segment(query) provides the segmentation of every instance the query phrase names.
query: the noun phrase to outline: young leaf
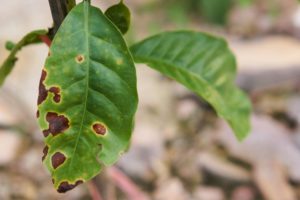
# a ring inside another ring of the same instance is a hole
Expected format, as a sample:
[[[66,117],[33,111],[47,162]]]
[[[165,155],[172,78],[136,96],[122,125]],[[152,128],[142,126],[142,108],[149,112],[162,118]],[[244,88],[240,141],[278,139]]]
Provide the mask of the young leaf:
[[[44,162],[52,176],[55,188],[60,192],[65,192],[73,188],[77,185],[92,178],[99,173],[103,166],[112,165],[127,148],[133,127],[133,120],[138,100],[136,86],[136,73],[133,61],[122,35],[98,8],[93,7],[85,0],[72,9],[60,27],[52,43],[49,56],[46,61],[40,81],[38,103],[38,121],[45,137]]]
[[[250,129],[249,121],[250,103],[246,96],[233,83],[236,73],[236,64],[235,59],[224,40],[202,33],[183,31],[177,32],[167,32],[151,37],[132,46],[131,51],[136,62],[140,63],[144,63],[166,75],[178,81],[210,103],[215,109],[219,115],[227,120],[235,132],[238,139],[245,138]]]
[[[6,48],[10,50],[10,53],[6,60],[2,64],[0,67],[0,86],[2,86],[7,76],[9,75],[13,68],[17,60],[16,54],[25,46],[37,43],[40,43],[41,41],[39,37],[47,34],[47,31],[45,30],[36,30],[24,36],[17,44],[13,44],[12,42],[8,42],[6,45]]]
[[[11,41],[7,41],[5,44],[5,48],[9,51],[12,51],[16,45],[15,43]]]
[[[122,0],[117,4],[112,6],[105,11],[105,15],[114,23],[123,34],[127,33],[128,29],[129,31],[130,23],[130,11],[127,6],[123,3],[123,0]]]

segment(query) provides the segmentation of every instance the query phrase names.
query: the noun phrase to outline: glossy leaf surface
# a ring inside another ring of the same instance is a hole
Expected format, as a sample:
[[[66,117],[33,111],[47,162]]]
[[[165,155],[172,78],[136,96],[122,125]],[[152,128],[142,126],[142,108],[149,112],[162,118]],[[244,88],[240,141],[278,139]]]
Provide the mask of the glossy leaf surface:
[[[124,1],[121,1],[117,4],[112,6],[105,11],[105,15],[114,23],[123,34],[127,33],[130,27],[130,16],[131,16],[129,8],[122,2]]]
[[[50,55],[47,59],[43,70],[39,88],[38,109],[38,121],[45,137],[44,162],[52,176],[55,188],[60,192],[65,192],[73,188],[77,185],[92,178],[99,173],[103,166],[112,165],[127,148],[129,143],[133,126],[133,120],[137,105],[136,77],[135,66],[122,35],[98,8],[90,6],[88,2],[84,1],[73,8],[62,24],[53,41],[50,50]]]
[[[236,74],[236,62],[234,57],[224,40],[206,34],[186,31],[181,31],[177,32],[167,32],[151,37],[132,46],[131,49],[135,61],[139,63],[145,63],[169,77],[178,81],[197,94],[202,97],[211,104],[219,115],[227,120],[240,140],[245,138],[250,128],[249,121],[250,109],[251,107],[248,98],[234,85],[234,81]]]
[[[2,86],[6,78],[10,73],[15,65],[17,58],[16,56],[19,51],[24,47],[31,44],[40,43],[41,41],[39,37],[47,34],[47,31],[45,30],[38,30],[27,34],[16,44],[9,42],[6,43],[6,47],[9,51],[10,49],[10,53],[6,60],[4,61],[0,67],[0,86]]]

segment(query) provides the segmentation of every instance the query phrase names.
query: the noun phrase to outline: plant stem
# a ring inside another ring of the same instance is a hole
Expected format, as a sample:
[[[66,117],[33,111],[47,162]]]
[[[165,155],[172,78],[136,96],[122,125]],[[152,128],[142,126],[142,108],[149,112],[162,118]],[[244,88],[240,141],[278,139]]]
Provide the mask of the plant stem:
[[[44,42],[49,48],[51,46],[51,42],[52,42],[48,35],[43,35],[39,37],[42,42]]]
[[[67,0],[68,7],[68,11],[69,11],[74,7],[76,6],[76,0]]]
[[[76,1],[74,0],[48,0],[49,2],[50,7],[53,20],[54,23],[53,28],[50,29],[49,34],[50,39],[53,39],[57,31],[65,18],[70,10],[76,5]]]
[[[98,190],[96,185],[92,179],[91,181],[87,182],[88,189],[93,200],[103,200],[102,196],[101,195],[99,190]]]
[[[120,189],[124,191],[127,195],[130,200],[149,200],[147,196],[135,185],[133,181],[128,178],[123,172],[116,167],[111,167],[108,169],[108,173],[110,177]]]

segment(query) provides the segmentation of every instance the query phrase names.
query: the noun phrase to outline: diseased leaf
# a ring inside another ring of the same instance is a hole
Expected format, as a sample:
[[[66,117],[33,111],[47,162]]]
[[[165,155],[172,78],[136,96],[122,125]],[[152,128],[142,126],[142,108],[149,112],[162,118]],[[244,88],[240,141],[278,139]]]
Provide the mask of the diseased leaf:
[[[6,47],[9,51],[10,49],[10,54],[7,58],[2,64],[0,68],[0,86],[2,86],[7,76],[8,75],[9,75],[13,68],[17,60],[16,54],[25,46],[37,43],[40,43],[41,41],[39,37],[47,34],[47,31],[45,30],[38,30],[27,34],[16,44],[9,42],[6,43]]]
[[[129,31],[130,23],[130,15],[131,17],[130,11],[127,6],[123,3],[123,0],[122,0],[117,4],[112,6],[105,11],[105,15],[114,23],[123,34],[127,33],[128,29]]]
[[[133,61],[122,35],[98,8],[90,6],[88,2],[84,1],[72,9],[62,24],[53,41],[50,50],[50,55],[47,59],[43,70],[39,88],[38,109],[38,121],[45,137],[44,162],[52,176],[55,188],[60,192],[65,192],[73,188],[77,185],[92,178],[99,173],[103,166],[112,165],[128,147],[133,127],[133,120],[138,100],[136,86],[136,73]]]
[[[167,32],[151,37],[132,46],[131,49],[135,61],[139,63],[144,63],[166,75],[178,81],[197,94],[202,97],[212,105],[220,116],[226,119],[236,133],[237,138],[241,140],[246,137],[250,129],[249,118],[251,105],[247,97],[235,86],[234,81],[236,73],[236,62],[234,57],[224,40],[202,33],[182,31],[176,32]]]

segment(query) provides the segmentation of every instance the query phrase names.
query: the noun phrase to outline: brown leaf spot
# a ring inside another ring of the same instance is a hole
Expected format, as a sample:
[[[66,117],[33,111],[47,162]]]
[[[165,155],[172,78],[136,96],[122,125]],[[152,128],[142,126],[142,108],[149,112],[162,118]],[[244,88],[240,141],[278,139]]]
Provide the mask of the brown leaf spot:
[[[53,100],[57,103],[59,103],[61,98],[60,92],[60,88],[56,87],[51,87],[48,91],[46,88],[44,84],[45,78],[46,80],[47,72],[44,70],[43,69],[39,85],[39,89],[38,104],[39,105],[45,101],[48,95],[48,92],[52,92],[54,95],[54,96]]]
[[[46,100],[48,94],[48,90],[46,88],[44,84],[44,80],[46,79],[47,73],[44,69],[42,72],[42,73],[39,85],[39,89],[38,104],[39,105],[44,101]]]
[[[50,129],[46,130],[43,130],[43,133],[44,137],[48,137],[50,133],[49,130]]]
[[[71,190],[80,184],[81,184],[84,182],[81,180],[78,181],[77,180],[75,184],[70,184],[66,181],[62,182],[59,186],[57,190],[59,193],[64,193],[70,190]]]
[[[39,110],[37,110],[36,114],[36,118],[39,118],[40,114]]]
[[[52,112],[48,112],[46,116],[46,120],[48,121],[49,125],[49,126],[48,130],[44,130],[43,133],[46,138],[50,133],[54,136],[58,135],[58,134],[62,133],[69,128],[69,120],[63,115],[59,115],[56,113]]]
[[[59,103],[61,99],[60,92],[60,88],[56,87],[52,87],[49,89],[49,93],[50,92],[54,94],[53,100],[57,103]]]
[[[93,129],[95,133],[101,135],[105,135],[107,130],[106,131],[106,127],[102,124],[98,123],[96,123],[93,125]]]
[[[61,165],[63,164],[66,159],[65,155],[59,152],[56,152],[52,157],[51,159],[53,168],[55,169]]]
[[[76,58],[76,62],[80,64],[84,62],[85,59],[83,55],[77,55]]]
[[[42,160],[43,162],[46,157],[48,153],[49,148],[47,147],[49,146],[45,146],[43,150],[43,155]]]

